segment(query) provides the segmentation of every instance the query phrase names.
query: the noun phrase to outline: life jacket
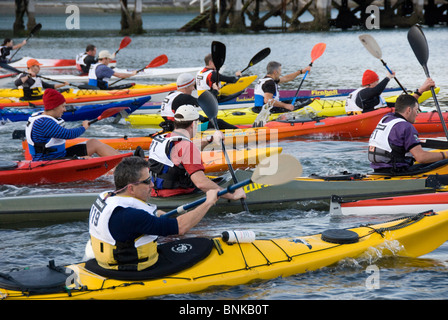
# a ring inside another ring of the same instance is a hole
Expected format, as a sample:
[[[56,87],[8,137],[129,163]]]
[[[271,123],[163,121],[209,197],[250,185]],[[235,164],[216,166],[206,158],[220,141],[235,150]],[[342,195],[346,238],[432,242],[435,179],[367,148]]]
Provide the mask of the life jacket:
[[[143,210],[152,215],[156,215],[157,207],[146,203],[136,198],[116,195],[108,196],[108,192],[104,192],[98,196],[91,208],[89,218],[89,230],[93,252],[98,263],[102,268],[117,270],[140,271],[149,267],[158,261],[157,244],[157,236],[151,235],[143,235],[132,241],[120,242],[116,241],[112,236],[109,229],[109,221],[113,212],[116,207],[132,208]]]
[[[364,110],[364,102],[361,98],[361,106],[357,106],[356,102],[359,92],[366,88],[362,87],[350,93],[346,100],[345,109],[346,113],[349,114],[358,114],[363,112]],[[380,96],[379,97],[380,101],[379,102],[375,107],[374,105],[374,109],[377,109],[382,107],[386,107],[387,105],[386,101]]]
[[[97,67],[102,63],[95,63],[97,64],[92,64],[89,70],[88,76],[89,80],[88,85],[99,87],[101,89],[107,89],[108,87],[108,80],[109,82],[110,78],[105,78],[99,79],[96,74],[96,71]]]
[[[179,91],[171,91],[165,98],[161,104],[161,111],[160,115],[165,118],[165,117],[169,120],[170,120],[174,121],[174,113],[172,109],[172,103],[176,97],[183,93]]]
[[[211,88],[211,82],[210,78],[212,74],[212,73],[216,70],[212,69],[205,68],[203,69],[197,73],[196,78],[196,87],[199,97],[204,91],[212,89]]]
[[[77,55],[75,60],[76,62],[76,67],[79,71],[84,72],[82,66],[86,67],[84,60],[87,56],[88,54],[86,52],[82,52]]]
[[[56,119],[53,117],[46,115],[42,115],[43,111],[41,111],[32,114],[29,118],[27,123],[25,132],[30,154],[34,159],[37,154],[42,154],[47,156],[51,159],[51,155],[63,154],[65,151],[65,147],[66,139],[51,138],[47,143],[36,143],[31,139],[31,135],[33,127],[35,121],[41,118],[48,118],[56,122],[59,126],[64,126],[65,121],[62,119]]]
[[[5,46],[0,46],[0,62],[8,62],[9,58],[10,60],[11,52],[11,47]]]
[[[163,135],[159,135],[154,137],[149,149],[149,166],[152,173],[152,179],[155,190],[168,189],[189,188],[193,188],[194,184],[191,179],[188,173],[182,164],[176,167],[170,158],[171,151],[174,145],[174,142],[184,140],[192,143],[190,139],[182,136],[174,136],[167,138]]]
[[[400,148],[392,147],[389,143],[389,135],[394,125],[400,122],[405,122],[406,120],[402,118],[396,118],[386,123],[383,122],[392,115],[385,115],[380,121],[374,131],[373,131],[369,140],[369,145],[368,158],[371,163],[380,163],[391,164],[392,168],[396,168],[396,164],[401,163],[407,165],[412,165],[414,159],[413,158],[411,152],[406,152]]]
[[[268,81],[275,81],[270,77],[265,77],[263,78],[258,80],[258,81],[254,89],[254,106],[257,107],[261,107],[265,104],[264,101],[264,91],[262,90],[262,86]],[[276,91],[273,97],[274,100],[279,101],[280,96],[279,95],[278,86],[276,83]]]
[[[31,79],[35,82],[30,86],[18,86],[18,88],[23,90],[23,94],[24,94],[23,98],[26,100],[32,100],[41,99],[43,94],[43,86],[42,81],[40,77],[33,77],[29,76],[29,79]],[[23,76],[25,74],[21,73],[18,77],[19,78]]]

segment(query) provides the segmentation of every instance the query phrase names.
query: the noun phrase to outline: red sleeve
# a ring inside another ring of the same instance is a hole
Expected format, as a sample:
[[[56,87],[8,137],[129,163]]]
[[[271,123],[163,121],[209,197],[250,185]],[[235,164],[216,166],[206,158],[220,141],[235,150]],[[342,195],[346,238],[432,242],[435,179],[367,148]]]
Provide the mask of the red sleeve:
[[[202,162],[201,153],[198,147],[191,142],[185,141],[180,141],[175,143],[175,145],[172,150],[171,159],[175,165],[179,165],[181,162],[187,172],[191,175],[197,171],[202,170],[204,172],[205,168]]]

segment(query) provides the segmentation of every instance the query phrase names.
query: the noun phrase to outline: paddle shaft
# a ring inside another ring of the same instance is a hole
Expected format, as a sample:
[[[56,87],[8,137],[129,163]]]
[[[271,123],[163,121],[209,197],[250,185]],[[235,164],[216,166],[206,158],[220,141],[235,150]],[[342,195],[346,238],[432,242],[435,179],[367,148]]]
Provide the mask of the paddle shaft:
[[[234,183],[238,183],[238,180],[236,176],[233,168],[226,150],[225,143],[223,139],[222,138],[221,143],[222,149],[225,156],[226,161],[231,175],[234,182]],[[244,210],[247,212],[249,212],[249,210],[246,202],[244,198],[240,199]],[[217,119],[215,116],[212,120],[216,130],[219,130]]]
[[[182,214],[186,212],[186,211],[195,207],[205,202],[206,201],[206,197],[197,200],[193,202],[179,207],[170,211],[162,216],[163,217],[169,217],[175,214]],[[218,192],[218,197],[228,193],[234,192],[237,189],[245,186],[253,182],[252,181],[251,179],[247,179],[245,180],[244,180],[229,186],[226,188]]]
[[[302,78],[297,90],[296,91],[295,95],[291,103],[293,106],[296,101],[298,95],[302,85],[309,72],[308,70],[307,70]],[[312,63],[310,63],[309,66],[312,66]]]
[[[387,69],[390,74],[394,73],[391,70],[383,60],[384,59],[380,59],[380,60],[385,68]],[[396,77],[394,77],[395,80],[400,87],[403,91],[405,93],[407,93],[406,89],[405,89]]]
[[[33,36],[35,32],[41,29],[42,25],[40,23],[36,25],[31,31],[29,35],[26,40],[27,41]],[[15,52],[11,57],[10,59],[9,57],[9,61],[12,61],[13,57],[19,52],[22,47],[19,48],[19,49],[15,51]]]

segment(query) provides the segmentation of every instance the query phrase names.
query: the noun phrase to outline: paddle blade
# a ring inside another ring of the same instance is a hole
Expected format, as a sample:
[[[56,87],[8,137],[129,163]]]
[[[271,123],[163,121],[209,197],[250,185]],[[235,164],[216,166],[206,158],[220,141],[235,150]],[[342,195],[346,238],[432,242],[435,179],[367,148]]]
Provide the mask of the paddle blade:
[[[326,48],[326,44],[324,43],[317,43],[313,48],[311,52],[311,57],[312,63],[321,56],[324,52]]]
[[[113,107],[115,108],[110,108],[102,112],[102,113],[100,116],[93,120],[89,121],[89,124],[92,124],[96,122],[107,118],[115,115],[120,112],[124,110],[129,109],[128,107]]]
[[[429,57],[429,51],[427,42],[426,38],[421,29],[419,25],[413,25],[408,32],[408,40],[411,47],[416,57],[420,64],[424,67],[425,71],[427,71],[426,65]],[[428,78],[430,76],[427,74]]]
[[[214,64],[217,71],[219,71],[222,66],[224,65],[226,54],[226,46],[222,43],[218,41],[213,41],[211,46],[211,50],[212,58]]]
[[[30,31],[30,35],[33,35],[41,30],[42,26],[41,22],[40,24],[39,22],[38,24],[34,26],[32,30]]]
[[[249,66],[252,66],[258,63],[266,58],[271,53],[271,49],[269,47],[267,48],[266,48],[257,53],[251,60],[249,64]]]
[[[218,110],[218,102],[215,96],[209,91],[205,91],[199,96],[198,101],[199,105],[210,120],[216,118]]]
[[[168,57],[164,54],[161,55],[153,59],[145,68],[153,68],[158,67],[167,63],[168,61]]]
[[[299,160],[291,155],[285,154],[279,154],[279,155],[266,158],[261,161],[260,162],[254,171],[251,180],[255,183],[270,185],[278,185],[286,183],[301,175],[303,170]]]
[[[122,39],[122,41],[121,42],[118,50],[120,50],[128,46],[131,42],[132,41],[130,37],[126,36]]]
[[[376,41],[371,35],[367,34],[359,35],[359,39],[363,45],[371,55],[372,54],[375,58],[380,59],[382,58],[382,53],[381,49]]]

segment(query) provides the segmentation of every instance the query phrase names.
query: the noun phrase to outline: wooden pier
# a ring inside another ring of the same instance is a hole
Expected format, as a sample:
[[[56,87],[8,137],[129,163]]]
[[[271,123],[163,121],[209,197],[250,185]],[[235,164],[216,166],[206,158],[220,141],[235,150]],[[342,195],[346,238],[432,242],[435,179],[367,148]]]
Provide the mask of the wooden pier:
[[[194,19],[178,30],[182,32],[197,31],[220,32],[237,32],[270,30],[275,29],[285,32],[308,31],[325,31],[334,28],[341,29],[360,28],[364,29],[405,27],[409,27],[417,23],[431,26],[448,24],[448,0],[384,0],[378,1],[366,0],[250,0],[191,0],[190,5],[200,3],[200,14]],[[281,17],[281,26],[271,27],[267,26],[267,21],[274,16]],[[306,11],[313,17],[313,21],[300,21]]]

